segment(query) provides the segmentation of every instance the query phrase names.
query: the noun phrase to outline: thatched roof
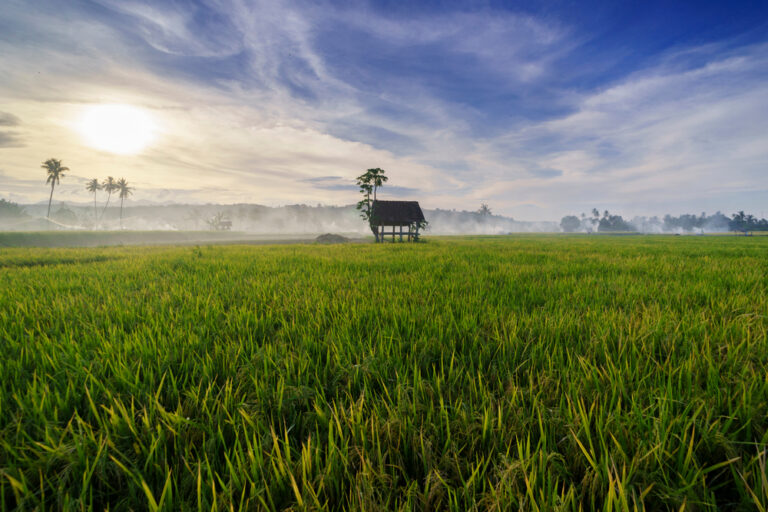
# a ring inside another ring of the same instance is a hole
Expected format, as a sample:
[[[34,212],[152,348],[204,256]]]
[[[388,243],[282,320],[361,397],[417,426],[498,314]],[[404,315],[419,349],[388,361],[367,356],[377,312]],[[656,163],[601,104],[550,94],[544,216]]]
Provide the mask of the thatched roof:
[[[422,211],[417,201],[386,201],[376,200],[373,204],[371,216],[375,224],[386,225],[407,225],[417,222],[423,222],[425,219]]]

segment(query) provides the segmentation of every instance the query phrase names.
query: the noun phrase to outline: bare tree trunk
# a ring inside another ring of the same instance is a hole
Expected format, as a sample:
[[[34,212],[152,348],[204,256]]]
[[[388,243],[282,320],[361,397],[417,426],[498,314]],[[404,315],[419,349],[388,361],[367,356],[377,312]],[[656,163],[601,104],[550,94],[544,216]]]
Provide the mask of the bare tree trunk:
[[[54,182],[52,181],[51,193],[50,194],[48,207],[47,216],[48,220],[50,217],[50,212],[52,199],[52,195],[54,190]]]
[[[379,241],[379,230],[378,226],[374,225],[374,221],[371,201],[370,196],[370,190],[366,196],[368,210],[368,214],[369,226],[373,234],[374,234],[376,243],[380,242]],[[374,203],[375,201],[375,188],[374,190]]]
[[[111,196],[111,191],[108,195],[108,198],[105,204],[104,210],[102,212],[101,218],[103,218],[109,203]]]
[[[98,218],[97,217],[97,201],[96,194],[94,191],[94,219]]]
[[[120,210],[120,227],[122,230],[123,226],[122,222],[123,204],[123,197],[121,197]]]

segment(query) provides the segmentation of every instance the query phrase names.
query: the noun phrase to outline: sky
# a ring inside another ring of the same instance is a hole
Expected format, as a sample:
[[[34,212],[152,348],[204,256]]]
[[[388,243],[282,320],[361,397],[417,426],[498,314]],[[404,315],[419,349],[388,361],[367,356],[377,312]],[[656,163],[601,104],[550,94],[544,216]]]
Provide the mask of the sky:
[[[0,197],[25,204],[48,200],[42,161],[58,157],[70,170],[55,191],[54,200],[85,202],[92,200],[84,185],[89,178],[124,177],[136,188],[131,202],[302,204],[352,204],[359,198],[354,178],[370,167],[384,168],[390,178],[380,197],[419,200],[423,207],[472,210],[487,202],[494,212],[525,220],[554,220],[596,208],[631,216],[744,210],[768,216],[768,2],[583,2],[559,0],[526,2],[265,1],[3,0],[0,15]]]

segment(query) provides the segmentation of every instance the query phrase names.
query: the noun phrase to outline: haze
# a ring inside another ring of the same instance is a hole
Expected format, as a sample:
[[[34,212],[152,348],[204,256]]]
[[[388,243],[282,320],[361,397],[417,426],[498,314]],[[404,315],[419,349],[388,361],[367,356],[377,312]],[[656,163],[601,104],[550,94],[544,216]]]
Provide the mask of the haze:
[[[49,191],[39,164],[49,157],[61,158],[71,170],[56,191],[55,201],[89,202],[84,183],[92,177],[125,176],[137,190],[132,200],[148,202],[347,205],[359,199],[353,178],[369,167],[383,167],[391,178],[383,197],[419,200],[425,208],[472,209],[489,202],[495,213],[530,220],[557,220],[563,215],[605,208],[627,215],[748,210],[764,216],[768,187],[768,28],[765,3],[704,5],[636,3],[597,4],[527,3],[508,8],[494,2],[411,4],[223,1],[194,3],[118,1],[34,2],[4,0],[0,18],[0,197],[26,204],[47,200]]]

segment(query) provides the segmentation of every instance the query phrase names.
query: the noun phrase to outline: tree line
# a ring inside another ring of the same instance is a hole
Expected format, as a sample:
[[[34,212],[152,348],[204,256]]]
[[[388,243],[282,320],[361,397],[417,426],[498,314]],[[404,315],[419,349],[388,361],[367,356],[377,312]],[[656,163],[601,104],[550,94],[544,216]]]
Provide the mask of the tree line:
[[[112,193],[117,193],[120,200],[120,223],[122,228],[123,208],[124,200],[128,198],[133,192],[134,188],[130,186],[125,178],[115,180],[112,176],[108,176],[102,183],[96,178],[89,180],[85,187],[87,191],[94,194],[94,219],[98,220],[102,219],[108,207]],[[60,183],[60,179],[65,177],[65,171],[69,171],[68,167],[62,165],[62,160],[51,158],[42,163],[41,167],[47,171],[47,178],[46,183],[51,185],[51,189],[46,218],[50,219],[50,213],[53,195],[55,187]],[[98,214],[97,201],[97,195],[100,190],[107,192],[107,199],[100,215]]]
[[[591,217],[582,212],[581,217],[574,215],[569,215],[562,218],[560,224],[561,228],[566,232],[584,231],[589,232],[672,232],[683,231],[687,232],[704,231],[730,231],[737,232],[768,231],[768,220],[740,211],[729,217],[719,211],[712,215],[707,215],[704,211],[700,215],[690,214],[684,214],[677,217],[668,214],[661,218],[656,216],[650,217],[636,217],[631,220],[626,220],[620,215],[613,215],[606,209],[602,214],[595,208],[591,213]]]

